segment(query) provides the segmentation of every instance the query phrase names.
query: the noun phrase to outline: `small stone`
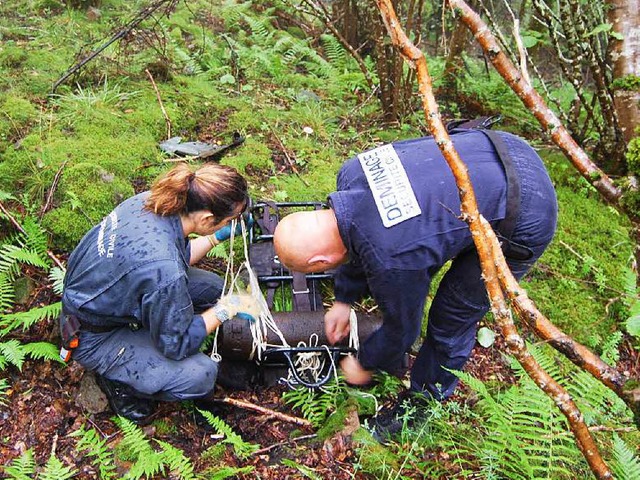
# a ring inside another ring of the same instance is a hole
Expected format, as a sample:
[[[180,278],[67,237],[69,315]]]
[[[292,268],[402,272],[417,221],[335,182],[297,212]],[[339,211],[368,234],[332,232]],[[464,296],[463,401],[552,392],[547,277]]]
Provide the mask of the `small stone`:
[[[107,410],[108,406],[108,402],[106,396],[98,386],[95,381],[94,375],[90,372],[86,372],[81,381],[75,400],[78,406],[90,413],[99,413]]]

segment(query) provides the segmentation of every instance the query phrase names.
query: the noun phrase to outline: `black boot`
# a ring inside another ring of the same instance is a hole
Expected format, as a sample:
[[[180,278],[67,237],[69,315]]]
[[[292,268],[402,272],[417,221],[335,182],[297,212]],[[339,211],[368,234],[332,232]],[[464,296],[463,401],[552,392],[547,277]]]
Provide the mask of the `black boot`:
[[[391,406],[382,408],[372,420],[372,435],[377,441],[384,444],[393,436],[397,435],[405,428],[411,429],[412,428],[426,419],[426,410],[428,407],[429,400],[421,393],[409,391],[403,391],[398,396],[398,398]]]
[[[96,383],[106,395],[109,405],[114,413],[130,420],[139,425],[143,425],[149,422],[151,416],[155,411],[156,406],[154,400],[145,399],[138,397],[134,394],[134,389],[124,383],[108,379],[102,375],[95,374]]]

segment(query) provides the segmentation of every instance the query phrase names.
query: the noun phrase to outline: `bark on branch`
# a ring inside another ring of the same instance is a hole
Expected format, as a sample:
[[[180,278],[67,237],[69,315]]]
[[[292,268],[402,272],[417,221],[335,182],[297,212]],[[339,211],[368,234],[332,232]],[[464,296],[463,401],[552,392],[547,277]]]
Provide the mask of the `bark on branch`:
[[[542,390],[549,395],[565,416],[580,448],[592,471],[597,478],[606,479],[611,478],[611,473],[601,456],[579,410],[567,392],[540,367],[527,349],[514,324],[500,284],[496,259],[505,262],[502,250],[494,248],[498,241],[493,231],[479,213],[474,192],[466,166],[460,158],[441,120],[425,58],[422,52],[413,45],[401,28],[392,4],[390,0],[376,0],[388,32],[394,44],[411,67],[416,69],[419,86],[418,88],[429,129],[454,175],[457,184],[461,201],[461,215],[463,220],[468,223],[480,259],[483,275],[489,296],[492,311],[508,345],[509,350],[521,364],[527,373]],[[561,131],[560,123],[554,115],[548,119],[554,124],[553,132]],[[546,118],[550,112],[544,112]]]
[[[464,0],[447,0],[448,5],[454,9],[455,13],[460,15],[461,19],[472,32],[493,65],[496,69],[548,133],[555,143],[570,160],[583,177],[587,179],[599,192],[605,199],[617,208],[620,208],[621,191],[606,174],[593,163],[586,154],[577,144],[555,114],[546,104],[544,100],[523,77],[504,52],[489,29],[477,13],[472,10]]]

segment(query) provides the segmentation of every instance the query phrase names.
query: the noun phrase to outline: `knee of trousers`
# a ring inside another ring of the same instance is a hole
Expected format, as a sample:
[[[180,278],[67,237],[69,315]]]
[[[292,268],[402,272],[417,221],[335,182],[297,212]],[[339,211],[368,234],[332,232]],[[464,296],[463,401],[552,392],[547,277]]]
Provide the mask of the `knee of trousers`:
[[[215,386],[219,367],[218,363],[212,360],[207,357],[198,367],[193,369],[188,376],[188,377],[183,394],[186,396],[195,398],[207,395],[213,391]]]

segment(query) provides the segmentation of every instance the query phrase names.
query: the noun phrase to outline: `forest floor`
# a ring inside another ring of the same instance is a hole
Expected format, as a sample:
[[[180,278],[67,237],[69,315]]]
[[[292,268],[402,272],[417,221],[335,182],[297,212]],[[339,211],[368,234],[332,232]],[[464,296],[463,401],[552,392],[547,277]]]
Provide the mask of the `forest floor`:
[[[6,465],[32,448],[38,465],[44,465],[52,452],[67,465],[77,468],[77,479],[100,479],[94,460],[76,449],[77,439],[69,435],[83,426],[95,428],[107,441],[110,449],[116,449],[123,433],[112,420],[112,414],[103,395],[92,380],[92,375],[73,361],[66,367],[50,362],[30,360],[25,362],[21,372],[12,367],[5,371],[11,386],[7,393],[7,404],[2,406],[0,418],[0,464]],[[253,467],[252,472],[238,474],[232,478],[251,478],[274,479],[302,478],[299,468],[283,464],[282,460],[287,459],[309,469],[320,478],[344,479],[372,477],[356,469],[359,457],[348,428],[323,441],[317,438],[313,428],[277,418],[271,414],[222,403],[216,414],[247,442],[260,445],[258,451],[244,461],[237,460],[230,446],[213,464],[234,467]],[[222,441],[222,437],[196,422],[189,404],[160,403],[153,422],[142,429],[148,438],[169,442],[191,459],[196,472],[201,472],[213,465],[205,453],[208,448]],[[515,380],[504,355],[505,346],[499,335],[496,343],[487,349],[477,345],[465,370],[483,381],[492,380],[508,385]],[[276,386],[232,391],[217,388],[219,397],[229,397],[292,416],[301,415],[284,403],[282,397],[285,387]],[[33,271],[29,275],[35,287],[25,309],[57,301],[46,280]],[[52,321],[38,323],[18,339],[23,343],[46,340],[57,343],[56,324]],[[635,378],[640,378],[639,353],[625,341],[620,346],[621,357],[618,367]],[[454,398],[462,402],[473,402],[473,394],[462,384]],[[408,478],[422,478],[421,472],[408,465],[402,472]],[[118,473],[124,475],[130,465],[122,459],[117,459]],[[434,452],[439,461],[448,462],[447,454]],[[455,478],[456,467],[452,465],[449,478]],[[169,473],[155,478],[178,478]]]

